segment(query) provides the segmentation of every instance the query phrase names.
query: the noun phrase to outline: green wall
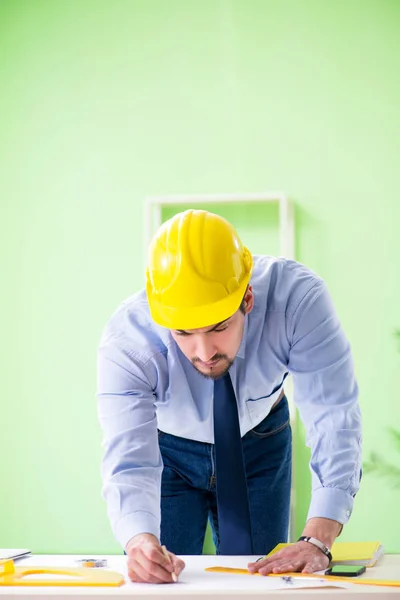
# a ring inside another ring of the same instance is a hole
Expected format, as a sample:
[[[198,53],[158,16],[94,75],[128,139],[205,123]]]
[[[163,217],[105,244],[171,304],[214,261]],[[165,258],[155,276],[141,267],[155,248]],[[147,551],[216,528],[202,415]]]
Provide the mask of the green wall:
[[[354,351],[364,417],[365,451],[394,452],[385,429],[400,422],[400,359],[392,333],[400,324],[399,244],[400,68],[400,3],[396,0],[304,0],[115,0],[0,0],[0,147],[1,261],[0,538],[2,547],[30,547],[34,552],[101,553],[120,551],[112,537],[100,493],[100,432],[96,415],[95,392],[96,347],[103,325],[120,301],[143,285],[143,199],[148,195],[173,193],[248,192],[283,189],[296,204],[297,257],[326,279]],[[388,551],[400,551],[398,524],[399,491],[392,491],[389,480],[365,476],[351,522],[345,529],[343,539],[382,539]],[[298,435],[296,446],[297,521],[304,519],[308,498],[307,454]],[[275,240],[271,239],[261,251],[275,252]]]

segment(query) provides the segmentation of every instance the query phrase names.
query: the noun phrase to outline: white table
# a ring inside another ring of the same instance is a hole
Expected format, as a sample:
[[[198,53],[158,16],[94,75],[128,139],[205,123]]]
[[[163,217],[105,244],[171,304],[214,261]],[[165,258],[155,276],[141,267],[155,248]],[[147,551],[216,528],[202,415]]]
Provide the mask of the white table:
[[[334,596],[347,600],[355,594],[375,594],[378,599],[398,594],[400,599],[400,588],[379,587],[337,582],[337,587],[328,587],[325,581],[325,587],[312,589],[301,587],[295,589],[277,578],[245,575],[212,573],[204,572],[204,568],[216,565],[244,568],[252,557],[190,556],[182,557],[186,564],[186,569],[181,573],[179,583],[162,585],[139,584],[128,581],[126,571],[126,558],[122,556],[90,556],[90,558],[108,558],[108,569],[124,574],[126,582],[122,587],[104,587],[14,587],[0,586],[0,600],[14,600],[19,596],[26,600],[36,600],[40,598],[60,600],[81,600],[103,598],[114,600],[129,596],[137,600],[162,600],[167,597],[176,597],[180,600],[209,599],[227,600],[234,596],[236,600],[245,600],[252,596],[268,595],[271,599],[284,598],[291,594],[303,597],[311,595],[316,599],[325,600]],[[77,566],[76,561],[84,556],[56,555],[36,555],[16,561],[16,566],[41,566],[66,567]],[[375,567],[371,568],[362,576],[377,579],[400,579],[400,555],[389,555],[383,557]],[[301,579],[301,586],[317,585],[317,581]],[[285,585],[285,589],[276,589],[276,585]],[[42,576],[30,576],[37,579]]]

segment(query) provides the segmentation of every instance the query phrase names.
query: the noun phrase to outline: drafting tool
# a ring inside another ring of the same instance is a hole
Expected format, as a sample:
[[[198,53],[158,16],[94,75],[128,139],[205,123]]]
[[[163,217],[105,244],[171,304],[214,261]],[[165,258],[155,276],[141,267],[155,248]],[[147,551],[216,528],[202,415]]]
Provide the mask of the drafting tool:
[[[312,574],[296,572],[292,573],[271,573],[266,576],[277,577],[290,577],[294,579],[297,578],[317,578],[321,580],[326,580],[334,582],[343,581],[347,583],[365,585],[383,586],[390,587],[400,587],[400,580],[384,580],[364,578],[354,578],[350,580],[348,577],[333,576],[327,575]],[[246,569],[223,567],[208,567],[204,571],[211,572],[252,575],[261,575],[258,573],[251,573]]]
[[[85,559],[79,559],[75,562],[81,567],[90,568],[102,568],[107,567],[107,559],[101,559],[87,558]]]
[[[0,561],[0,586],[97,586],[114,587],[121,586],[125,581],[123,576],[119,573],[113,571],[73,567],[36,567],[32,566],[16,567],[13,560]],[[27,576],[34,575],[65,575],[65,578],[53,579],[26,579]]]

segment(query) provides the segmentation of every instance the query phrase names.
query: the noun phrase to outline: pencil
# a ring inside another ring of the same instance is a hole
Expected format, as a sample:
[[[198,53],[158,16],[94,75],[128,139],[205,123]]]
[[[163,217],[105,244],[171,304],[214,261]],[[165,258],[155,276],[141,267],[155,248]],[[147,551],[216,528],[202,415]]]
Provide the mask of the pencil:
[[[169,561],[171,563],[172,563],[171,559],[169,555],[165,545],[162,545],[161,548],[164,555]],[[178,581],[178,577],[175,572],[173,572],[171,573],[172,579],[175,583],[176,582]]]

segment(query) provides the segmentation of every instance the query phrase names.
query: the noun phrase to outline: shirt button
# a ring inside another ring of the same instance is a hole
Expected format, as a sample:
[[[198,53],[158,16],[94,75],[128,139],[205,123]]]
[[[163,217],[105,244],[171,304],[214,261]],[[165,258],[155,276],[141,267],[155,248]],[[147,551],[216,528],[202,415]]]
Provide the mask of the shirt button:
[[[351,513],[350,510],[347,510],[346,513],[347,516],[350,516]]]

